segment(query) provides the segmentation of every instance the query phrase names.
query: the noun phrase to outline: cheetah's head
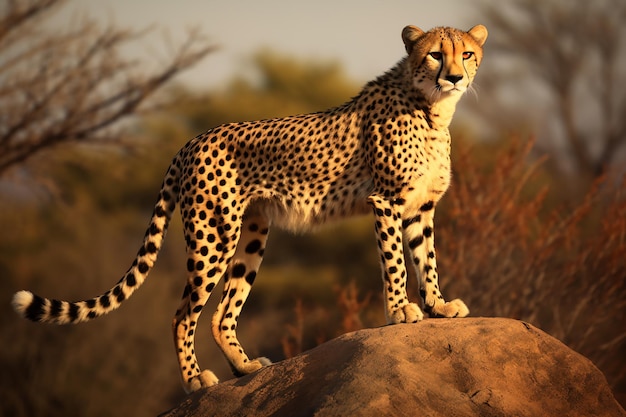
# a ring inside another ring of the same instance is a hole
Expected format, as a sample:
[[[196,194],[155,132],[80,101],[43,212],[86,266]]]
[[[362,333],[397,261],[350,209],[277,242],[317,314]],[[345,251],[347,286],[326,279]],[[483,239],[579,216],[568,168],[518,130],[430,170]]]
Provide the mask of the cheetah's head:
[[[476,25],[466,32],[456,29],[445,27],[439,27],[426,32],[414,26],[406,26],[401,33],[407,51],[413,86],[417,88],[426,98],[433,102],[449,97],[459,98],[470,86],[482,59],[483,51],[482,47],[487,39],[488,33],[486,28],[482,25]]]

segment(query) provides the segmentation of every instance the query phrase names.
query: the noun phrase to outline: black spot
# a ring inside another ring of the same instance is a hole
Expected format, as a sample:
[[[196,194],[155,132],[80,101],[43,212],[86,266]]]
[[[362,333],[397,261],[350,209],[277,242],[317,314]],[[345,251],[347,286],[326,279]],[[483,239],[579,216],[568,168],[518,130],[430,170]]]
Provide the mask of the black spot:
[[[98,301],[102,307],[106,308],[110,307],[110,301],[109,296],[105,294],[100,297]]]
[[[233,266],[232,271],[232,277],[235,278],[240,278],[244,276],[246,271],[246,269],[245,265],[241,263],[238,263]]]
[[[69,316],[71,321],[76,321],[78,318],[78,313],[79,309],[78,304],[74,303],[70,303],[68,312],[68,316]]]
[[[203,281],[202,277],[196,276],[194,279],[194,285],[197,287],[201,286],[203,282]]]
[[[196,313],[198,313],[202,311],[203,307],[203,305],[197,305],[193,308],[193,312]]]
[[[190,272],[194,271],[195,267],[195,263],[193,259],[189,258],[187,261],[187,268],[188,272]]]
[[[261,247],[261,241],[257,239],[256,239],[247,244],[245,251],[246,253],[251,254],[258,252]]]
[[[421,220],[421,215],[418,215],[411,218],[403,220],[402,225],[403,229],[405,229],[409,226],[415,223],[419,223]]]
[[[147,273],[149,271],[149,267],[146,263],[142,261],[143,262],[139,262],[137,267],[140,273],[143,274]]]
[[[254,282],[257,274],[255,271],[251,271],[246,277],[246,282],[250,285],[252,285]]]
[[[49,313],[49,317],[55,318],[59,316],[61,312],[62,306],[62,302],[59,300],[53,300],[55,299],[49,301],[51,302]]]
[[[424,237],[427,237],[425,238],[431,237],[432,233],[432,228],[430,227],[425,227],[423,231]]]
[[[146,248],[147,252],[153,254],[157,252],[157,248],[155,243],[153,242],[148,242],[146,246]]]
[[[434,207],[434,202],[432,201],[428,201],[428,202],[424,204],[420,207],[420,211],[424,212],[432,210]]]
[[[126,285],[130,287],[134,287],[136,285],[136,281],[135,277],[133,273],[129,273],[126,277],[125,282],[126,280]]]
[[[196,263],[195,268],[198,271],[202,271],[200,270],[204,269],[204,262],[201,260]]]
[[[165,210],[160,206],[156,206],[154,210],[154,214],[158,217],[164,217],[166,214]]]
[[[206,286],[205,290],[210,293],[211,292],[212,292],[215,286],[215,283],[210,283]]]
[[[423,242],[423,236],[420,235],[420,236],[410,240],[409,243],[409,247],[410,249],[414,249],[421,245]]]

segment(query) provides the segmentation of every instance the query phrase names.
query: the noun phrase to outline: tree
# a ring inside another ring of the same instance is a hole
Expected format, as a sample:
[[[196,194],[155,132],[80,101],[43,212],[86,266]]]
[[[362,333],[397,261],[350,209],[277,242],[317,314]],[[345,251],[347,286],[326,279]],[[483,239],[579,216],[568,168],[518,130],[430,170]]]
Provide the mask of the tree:
[[[626,3],[621,0],[582,1],[574,2],[563,0],[513,0],[504,4],[485,2],[483,7],[484,15],[491,34],[488,54],[496,60],[500,59],[500,65],[492,65],[490,74],[482,74],[486,86],[494,91],[506,92],[507,98],[514,96],[516,100],[512,102],[518,117],[530,108],[542,115],[543,127],[539,133],[540,145],[554,155],[559,155],[559,162],[566,161],[572,171],[590,179],[602,174],[622,157],[626,147],[626,92],[619,84],[626,74],[626,27],[622,24],[626,16]],[[502,103],[498,104],[499,116],[487,115],[491,122],[502,120]]]
[[[92,20],[85,19],[80,24],[60,32],[45,28],[53,14],[67,4],[67,0],[10,0],[0,8],[0,122],[0,177],[13,167],[44,151],[62,144],[107,142],[116,141],[118,134],[115,129],[124,120],[141,110],[149,110],[146,100],[179,73],[195,64],[213,50],[197,31],[192,31],[165,65],[151,73],[145,73],[146,63],[123,55],[122,50],[145,35],[146,31],[133,31],[110,27],[102,27]]]

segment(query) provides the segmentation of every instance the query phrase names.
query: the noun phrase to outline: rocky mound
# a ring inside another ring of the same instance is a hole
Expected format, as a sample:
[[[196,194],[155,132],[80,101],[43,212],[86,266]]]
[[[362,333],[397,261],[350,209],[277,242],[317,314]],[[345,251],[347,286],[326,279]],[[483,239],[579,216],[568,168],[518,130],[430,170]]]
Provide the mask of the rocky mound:
[[[378,416],[626,416],[625,412],[615,400],[602,373],[588,360],[549,335],[526,323],[508,319],[467,318],[426,320],[418,324],[397,325],[359,331],[344,335],[296,357],[262,369],[256,373],[237,379],[233,379],[190,395],[177,407],[161,416],[169,417],[182,416]]]

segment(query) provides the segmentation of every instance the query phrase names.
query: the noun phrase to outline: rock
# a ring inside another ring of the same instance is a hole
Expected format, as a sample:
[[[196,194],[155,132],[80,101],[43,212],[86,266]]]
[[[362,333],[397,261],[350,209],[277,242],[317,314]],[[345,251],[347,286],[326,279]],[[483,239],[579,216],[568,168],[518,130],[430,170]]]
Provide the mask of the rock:
[[[364,330],[346,334],[293,358],[264,368],[252,374],[193,393],[174,409],[162,415],[167,417],[248,416],[478,416],[626,416],[626,412],[617,403],[603,375],[590,361],[547,334],[529,324],[509,319],[468,318],[426,320],[418,324],[404,324]]]

